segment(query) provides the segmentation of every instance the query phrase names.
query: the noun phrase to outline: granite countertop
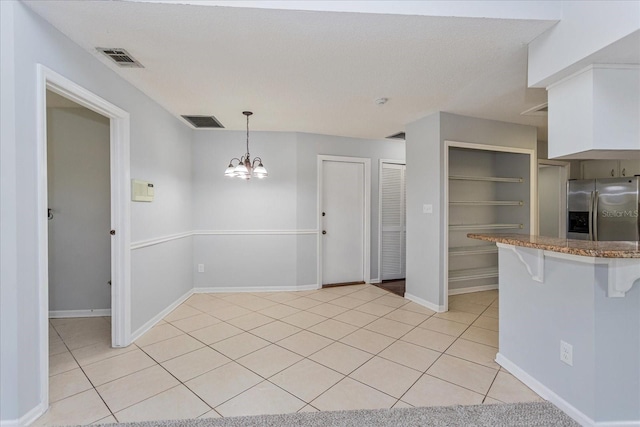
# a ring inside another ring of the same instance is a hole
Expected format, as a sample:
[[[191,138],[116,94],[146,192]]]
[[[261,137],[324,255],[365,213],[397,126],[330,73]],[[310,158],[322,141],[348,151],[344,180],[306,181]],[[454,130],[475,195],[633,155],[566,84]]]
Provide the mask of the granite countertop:
[[[521,234],[489,234],[469,233],[467,237],[474,239],[544,250],[583,256],[607,258],[640,258],[640,242],[634,241],[589,241]]]

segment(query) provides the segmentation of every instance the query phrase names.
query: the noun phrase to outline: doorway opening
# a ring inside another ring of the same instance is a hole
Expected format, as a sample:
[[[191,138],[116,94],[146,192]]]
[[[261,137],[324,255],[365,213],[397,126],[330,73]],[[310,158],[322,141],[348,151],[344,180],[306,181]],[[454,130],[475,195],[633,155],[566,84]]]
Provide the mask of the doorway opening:
[[[567,228],[567,183],[570,176],[570,163],[566,162],[549,160],[538,160],[538,224],[539,235],[553,237],[566,238]]]
[[[321,232],[318,239],[318,281],[319,287],[330,285],[360,282],[370,283],[370,159],[335,156],[318,156],[318,228]]]

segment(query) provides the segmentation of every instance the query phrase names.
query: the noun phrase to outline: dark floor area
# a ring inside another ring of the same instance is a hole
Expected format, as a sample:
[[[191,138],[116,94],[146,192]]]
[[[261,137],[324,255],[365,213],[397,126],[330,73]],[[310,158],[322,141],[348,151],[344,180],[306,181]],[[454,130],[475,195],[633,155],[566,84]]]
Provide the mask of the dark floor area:
[[[376,286],[398,295],[404,297],[405,289],[405,280],[392,280],[390,281],[384,281],[381,283],[374,285]]]

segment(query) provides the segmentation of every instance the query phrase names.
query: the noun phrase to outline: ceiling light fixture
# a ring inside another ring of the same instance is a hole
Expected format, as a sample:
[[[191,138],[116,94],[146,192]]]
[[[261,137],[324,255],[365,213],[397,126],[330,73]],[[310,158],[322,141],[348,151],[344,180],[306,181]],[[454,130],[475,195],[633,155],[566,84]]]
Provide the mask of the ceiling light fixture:
[[[266,169],[263,165],[260,157],[255,157],[252,161],[249,151],[249,118],[253,113],[249,111],[243,111],[242,115],[245,115],[247,119],[246,148],[246,154],[239,159],[237,158],[232,158],[225,172],[225,176],[230,177],[238,177],[245,180],[249,180],[252,176],[260,179],[264,179],[269,175]],[[238,160],[238,164],[234,166],[234,160]]]

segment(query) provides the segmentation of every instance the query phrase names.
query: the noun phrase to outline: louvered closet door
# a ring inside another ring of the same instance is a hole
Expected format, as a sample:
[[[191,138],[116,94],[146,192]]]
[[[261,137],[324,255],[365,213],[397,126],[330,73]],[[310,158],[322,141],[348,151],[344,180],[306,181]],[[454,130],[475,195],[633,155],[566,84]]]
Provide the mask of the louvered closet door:
[[[381,181],[382,188],[381,195],[381,220],[382,224],[381,247],[381,280],[401,279],[405,277],[405,244],[406,238],[405,215],[405,165],[383,163]]]

